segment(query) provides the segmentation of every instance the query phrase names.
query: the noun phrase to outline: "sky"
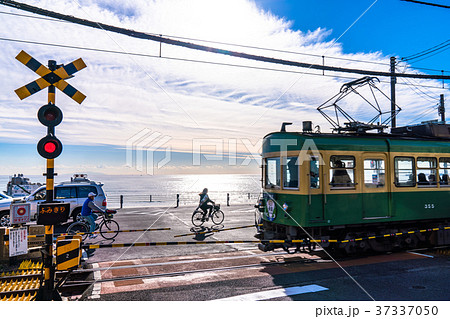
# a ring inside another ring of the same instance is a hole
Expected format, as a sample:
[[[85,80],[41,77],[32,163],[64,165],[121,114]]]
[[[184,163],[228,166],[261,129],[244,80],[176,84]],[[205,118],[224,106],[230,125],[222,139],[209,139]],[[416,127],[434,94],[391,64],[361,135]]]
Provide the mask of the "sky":
[[[11,175],[15,173],[38,174],[44,172],[45,160],[36,152],[36,144],[46,133],[46,128],[36,119],[37,109],[48,102],[45,89],[21,101],[13,91],[39,77],[14,58],[22,49],[45,65],[51,59],[65,65],[81,57],[88,66],[66,81],[88,97],[80,106],[58,90],[55,103],[64,112],[64,120],[56,129],[56,135],[64,144],[64,151],[55,161],[56,171],[62,174],[89,172],[109,174],[148,174],[259,173],[259,146],[265,134],[281,129],[281,122],[294,122],[288,129],[300,132],[302,121],[309,120],[326,132],[331,126],[317,111],[317,107],[336,95],[343,84],[362,75],[325,72],[253,61],[167,45],[49,19],[4,6],[0,6],[0,103],[0,175]],[[180,38],[189,42],[257,55],[308,63],[389,72],[389,58],[394,55],[398,62],[395,72],[435,74],[450,74],[450,50],[408,63],[400,60],[448,41],[450,9],[432,7],[398,0],[310,1],[240,0],[217,1],[207,0],[128,0],[60,0],[22,0],[28,4],[86,19],[154,34]],[[402,109],[397,121],[399,126],[437,118],[436,108],[440,94],[448,95],[448,84],[438,80],[399,79],[396,90],[397,103]],[[374,116],[373,110],[359,98],[351,97],[342,104],[357,120],[366,121]],[[386,96],[390,93],[389,78],[381,78],[377,86]],[[377,98],[386,112],[391,102],[382,95]]]

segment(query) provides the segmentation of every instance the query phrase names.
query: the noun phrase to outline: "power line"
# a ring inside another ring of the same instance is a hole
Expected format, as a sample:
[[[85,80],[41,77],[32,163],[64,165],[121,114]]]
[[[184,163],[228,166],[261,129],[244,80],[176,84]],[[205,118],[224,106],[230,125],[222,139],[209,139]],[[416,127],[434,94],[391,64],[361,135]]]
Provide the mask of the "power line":
[[[449,40],[442,42],[442,43],[425,50],[407,57],[402,57],[401,60],[404,61],[409,61],[418,59],[418,58],[426,56],[432,54],[431,56],[442,52],[446,50],[447,50],[450,45],[450,40]],[[423,58],[418,61],[425,59]],[[436,51],[440,51],[441,52],[436,52]]]
[[[6,38],[0,38],[0,41],[4,41],[46,46],[89,51],[125,55],[129,55],[150,58],[157,58],[176,61],[197,63],[213,65],[234,67],[267,71],[273,71],[287,73],[303,74],[307,75],[337,78],[354,80],[355,77],[344,76],[340,75],[326,74],[300,71],[277,69],[273,68],[250,66],[246,65],[200,60],[189,59],[185,58],[167,57],[158,55],[154,55],[142,53],[136,53],[111,50],[94,48],[76,46],[60,44],[40,42]],[[424,88],[443,89],[448,89],[439,87],[426,85],[415,85]],[[379,82],[389,84],[391,81],[381,81]],[[411,84],[401,83],[397,83],[400,85],[404,85],[408,86]]]
[[[6,5],[18,9],[71,22],[90,27],[122,34],[132,37],[154,41],[191,49],[247,59],[257,61],[284,65],[303,68],[328,71],[358,74],[363,75],[393,77],[404,77],[428,79],[450,79],[450,76],[427,75],[425,74],[395,74],[388,72],[372,71],[328,66],[292,61],[267,57],[215,48],[177,40],[165,37],[152,35],[147,33],[132,30],[109,25],[82,19],[71,16],[58,13],[14,1],[6,0],[0,0],[0,4]]]
[[[245,45],[233,43],[216,41],[194,38],[162,34],[148,33],[155,36],[161,36],[184,40],[196,41],[199,42],[208,43],[238,47],[253,49],[262,50],[272,52],[286,53],[291,54],[307,56],[319,58],[323,58],[336,60],[340,60],[354,62],[388,66],[389,63],[378,62],[346,58],[315,54],[285,50],[263,47]],[[12,15],[21,17],[39,19],[54,22],[71,23],[67,21],[44,17],[38,17],[27,15],[0,11],[0,14]]]
[[[447,8],[450,9],[450,6],[444,5],[433,3],[421,1],[413,0],[400,0],[402,1],[415,3],[420,4],[426,5],[439,7],[443,8]]]

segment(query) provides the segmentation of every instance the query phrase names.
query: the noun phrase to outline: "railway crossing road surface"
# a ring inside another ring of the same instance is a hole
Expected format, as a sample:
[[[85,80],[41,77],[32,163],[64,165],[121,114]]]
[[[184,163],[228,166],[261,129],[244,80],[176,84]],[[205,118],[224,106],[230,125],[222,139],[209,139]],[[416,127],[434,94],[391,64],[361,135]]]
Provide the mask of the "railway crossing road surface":
[[[105,248],[89,251],[88,266],[98,269],[94,274],[96,282],[84,295],[85,300],[187,300],[259,300],[346,301],[391,300],[448,300],[450,293],[450,270],[448,257],[431,252],[401,252],[338,260],[339,265],[331,260],[321,251],[310,254],[305,253],[289,255],[281,251],[263,253],[257,249],[255,244],[219,244],[215,245],[160,246],[121,248]],[[164,228],[170,226],[171,231],[159,231],[143,233],[121,233],[111,242],[99,237],[87,242],[92,244],[111,243],[188,241],[254,240],[255,228],[248,228],[179,237],[174,236],[191,233],[192,225],[190,219],[194,207],[168,208],[134,208],[119,210],[115,217],[122,229]],[[224,228],[229,228],[254,224],[254,210],[251,205],[236,205],[222,208],[225,214]],[[210,221],[202,231],[206,231],[213,225]]]
[[[96,263],[93,265],[99,270],[94,273],[98,281],[87,295],[89,300],[137,300],[141,301],[160,300],[170,301],[225,300],[259,300],[338,301],[368,301],[372,299],[331,260],[322,259],[323,253],[289,255],[282,253],[266,253],[249,250],[231,252],[178,256]],[[435,255],[434,258],[403,252],[387,254],[338,261],[340,265],[377,301],[396,300],[447,300],[450,292],[448,279],[450,274],[447,257]]]

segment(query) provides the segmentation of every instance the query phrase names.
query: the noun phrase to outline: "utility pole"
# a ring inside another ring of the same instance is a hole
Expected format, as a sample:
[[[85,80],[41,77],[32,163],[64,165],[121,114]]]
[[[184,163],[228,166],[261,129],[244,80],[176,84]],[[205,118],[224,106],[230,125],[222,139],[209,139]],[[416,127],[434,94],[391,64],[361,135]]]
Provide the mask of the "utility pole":
[[[441,94],[440,97],[440,102],[438,110],[438,113],[441,117],[441,121],[445,123],[445,111],[444,98],[444,94]]]
[[[396,108],[395,89],[396,80],[395,73],[396,57],[391,57],[390,60],[391,83],[391,127],[394,128],[396,127]]]

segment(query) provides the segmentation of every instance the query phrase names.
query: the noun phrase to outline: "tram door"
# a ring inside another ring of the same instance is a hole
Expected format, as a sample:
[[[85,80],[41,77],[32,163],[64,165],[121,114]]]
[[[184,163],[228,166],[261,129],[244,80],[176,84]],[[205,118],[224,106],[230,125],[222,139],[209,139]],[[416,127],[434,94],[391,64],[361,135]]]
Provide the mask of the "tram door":
[[[311,222],[317,221],[318,222],[324,220],[324,195],[323,193],[324,181],[322,169],[323,165],[321,165],[318,157],[314,156],[310,156],[309,160],[308,189],[308,196],[309,218]]]
[[[387,166],[386,156],[383,154],[370,155],[368,154],[363,157],[363,168],[364,172],[363,181],[363,219],[373,219],[389,217],[389,197],[388,188],[390,185],[386,179],[386,164]]]

